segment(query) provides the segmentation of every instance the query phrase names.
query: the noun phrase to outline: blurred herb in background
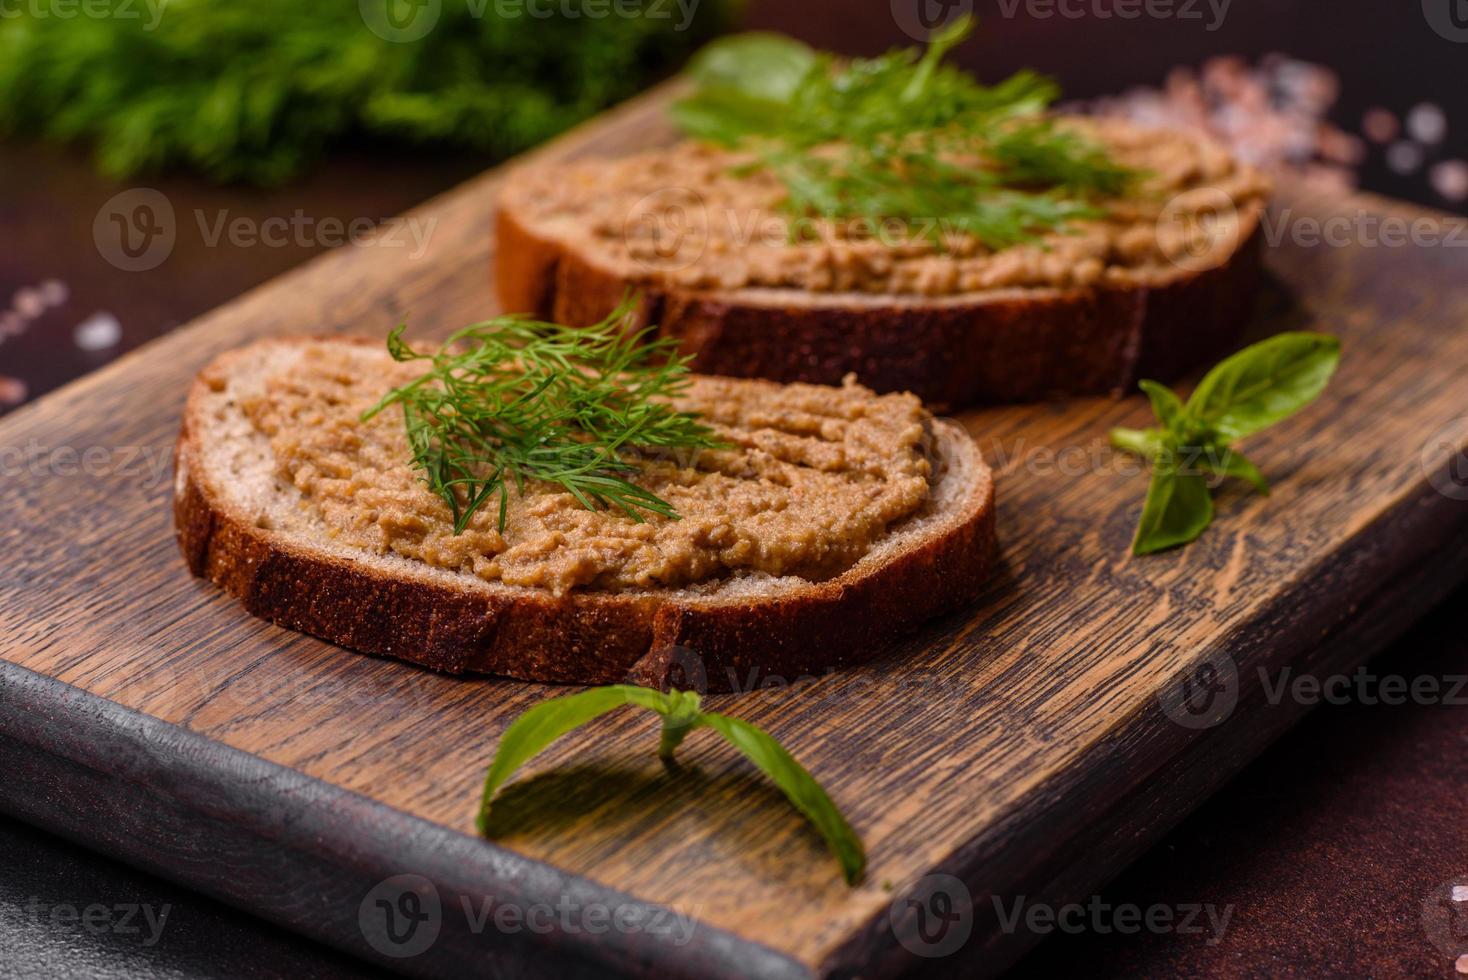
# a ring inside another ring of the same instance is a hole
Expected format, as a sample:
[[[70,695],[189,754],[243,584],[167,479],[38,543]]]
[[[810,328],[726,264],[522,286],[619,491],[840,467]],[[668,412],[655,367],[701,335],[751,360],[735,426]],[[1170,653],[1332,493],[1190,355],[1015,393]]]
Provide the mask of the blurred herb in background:
[[[358,139],[505,155],[535,144],[647,85],[728,24],[740,0],[705,0],[691,4],[646,0],[610,5],[571,0],[540,8],[491,0],[327,0],[89,0],[85,13],[63,18],[50,8],[20,5],[0,20],[0,135],[29,135],[94,144],[99,170],[114,178],[166,167],[192,168],[216,180],[276,184],[300,173],[333,144]]]

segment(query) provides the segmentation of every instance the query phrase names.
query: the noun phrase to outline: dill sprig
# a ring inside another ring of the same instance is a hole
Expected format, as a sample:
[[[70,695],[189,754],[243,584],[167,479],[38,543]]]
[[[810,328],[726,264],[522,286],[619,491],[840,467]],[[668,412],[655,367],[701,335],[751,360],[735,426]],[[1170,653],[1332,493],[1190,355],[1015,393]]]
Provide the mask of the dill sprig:
[[[1101,147],[1043,114],[1060,92],[1053,80],[1024,71],[994,86],[981,85],[942,59],[972,32],[973,19],[964,17],[934,37],[926,50],[897,50],[877,58],[843,61],[778,35],[754,34],[717,41],[704,50],[689,69],[698,89],[673,107],[673,118],[689,135],[749,152],[784,183],[791,212],[831,219],[898,219],[936,239],[950,231],[970,234],[997,248],[1024,242],[1075,219],[1101,216],[1098,200],[1126,192],[1137,175],[1111,161]]]
[[[446,501],[453,514],[455,533],[461,533],[481,507],[498,495],[499,530],[506,526],[511,485],[522,495],[531,480],[560,485],[587,509],[615,507],[639,523],[646,512],[677,520],[672,505],[627,478],[638,470],[628,457],[638,450],[693,450],[720,446],[712,431],[692,414],[676,410],[668,400],[688,385],[688,359],[676,355],[674,340],[649,340],[649,330],[629,330],[632,305],[626,302],[595,327],[574,328],[507,315],[461,329],[434,351],[416,351],[403,339],[404,325],[392,330],[386,345],[396,362],[428,361],[426,373],[391,392],[363,415],[364,422],[393,405],[401,405],[414,464],[431,490]]]

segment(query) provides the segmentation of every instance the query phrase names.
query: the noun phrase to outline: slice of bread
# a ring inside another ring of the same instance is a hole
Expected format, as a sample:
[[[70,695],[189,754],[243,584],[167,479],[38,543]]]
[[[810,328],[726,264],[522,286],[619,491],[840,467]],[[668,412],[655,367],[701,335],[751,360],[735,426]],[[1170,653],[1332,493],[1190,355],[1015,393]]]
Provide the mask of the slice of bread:
[[[575,589],[557,594],[546,588],[510,585],[381,550],[343,544],[306,505],[300,490],[281,475],[270,440],[248,417],[243,405],[260,394],[268,380],[296,367],[309,347],[341,347],[367,372],[394,367],[378,342],[362,340],[297,338],[261,342],[222,356],[202,371],[187,400],[176,460],[174,508],[179,541],[190,568],[239,598],[250,613],[365,653],[395,657],[447,672],[479,672],[544,682],[596,683],[621,682],[720,691],[741,690],[776,679],[790,680],[863,661],[926,620],[972,599],[991,570],[994,552],[994,484],[976,446],[960,425],[931,419],[929,492],[918,510],[884,530],[864,556],[834,578],[818,581],[746,571],[687,588]]]
[[[832,384],[851,371],[876,391],[911,391],[936,408],[1130,391],[1141,376],[1168,380],[1229,350],[1252,312],[1258,283],[1266,178],[1202,137],[1146,131],[1126,123],[1079,123],[1110,145],[1119,161],[1151,176],[1134,198],[1109,203],[1110,215],[1031,245],[993,251],[959,235],[957,251],[915,250],[910,240],[853,239],[849,228],[814,221],[809,242],[795,236],[774,177],[737,170],[739,158],[690,143],[616,160],[592,160],[521,170],[502,188],[497,213],[496,282],[503,308],[580,326],[598,321],[633,291],[640,293],[643,320],[678,338],[697,372]]]

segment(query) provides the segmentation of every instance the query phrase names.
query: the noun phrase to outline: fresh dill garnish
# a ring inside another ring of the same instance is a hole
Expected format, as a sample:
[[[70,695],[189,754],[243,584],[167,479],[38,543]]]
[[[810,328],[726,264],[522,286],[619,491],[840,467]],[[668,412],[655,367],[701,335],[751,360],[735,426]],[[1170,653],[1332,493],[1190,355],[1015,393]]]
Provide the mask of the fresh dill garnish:
[[[480,507],[498,495],[500,531],[506,526],[511,485],[522,495],[529,480],[559,484],[587,509],[615,507],[639,523],[645,512],[676,519],[672,505],[626,478],[638,469],[627,457],[637,450],[694,450],[721,446],[711,429],[668,401],[688,385],[688,359],[675,354],[676,341],[649,339],[650,330],[628,330],[633,305],[626,301],[602,322],[588,328],[575,328],[506,315],[461,329],[435,351],[416,351],[404,341],[402,324],[390,333],[386,346],[396,362],[427,361],[427,372],[390,392],[362,417],[364,422],[393,405],[401,406],[414,464],[431,490],[446,501],[453,514],[455,533],[462,533]]]
[[[935,240],[950,232],[970,234],[995,248],[1021,243],[1076,219],[1102,216],[1097,200],[1125,193],[1136,175],[1110,160],[1100,146],[1043,114],[1060,92],[1052,80],[1024,71],[994,86],[984,86],[942,59],[972,32],[973,18],[963,18],[933,37],[927,51],[897,50],[877,58],[843,61],[778,35],[754,34],[718,41],[706,48],[689,68],[698,89],[673,107],[673,118],[687,134],[750,153],[783,183],[791,212],[831,219],[898,219]]]

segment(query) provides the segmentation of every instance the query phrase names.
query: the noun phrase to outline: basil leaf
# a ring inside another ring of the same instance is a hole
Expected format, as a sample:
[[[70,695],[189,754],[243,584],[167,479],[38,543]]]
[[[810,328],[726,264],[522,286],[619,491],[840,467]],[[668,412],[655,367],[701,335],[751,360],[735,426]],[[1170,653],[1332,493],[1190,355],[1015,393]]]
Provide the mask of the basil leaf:
[[[779,786],[793,805],[814,824],[838,859],[848,884],[853,884],[861,877],[866,861],[863,844],[826,793],[809,773],[770,735],[748,722],[716,713],[702,713],[700,723],[716,731],[747,757]]]
[[[1154,553],[1194,541],[1209,525],[1213,517],[1213,505],[1206,479],[1200,473],[1179,473],[1175,453],[1156,459],[1143,511],[1132,545],[1132,554],[1140,556]]]
[[[705,88],[730,89],[752,98],[780,103],[788,102],[795,90],[819,60],[814,50],[793,38],[774,33],[750,32],[723,38],[706,45],[690,61],[686,72]]]
[[[487,773],[476,824],[481,834],[488,834],[491,805],[496,792],[518,768],[564,734],[621,705],[633,704],[656,712],[664,719],[658,754],[667,762],[689,731],[708,726],[723,736],[775,782],[794,806],[815,825],[837,857],[848,883],[855,884],[866,865],[862,842],[815,779],[771,736],[748,722],[718,714],[699,711],[700,695],[686,691],[661,692],[643,687],[618,685],[590,689],[579,693],[542,702],[523,713],[506,729]]]
[[[1259,493],[1268,496],[1270,492],[1269,482],[1257,467],[1241,453],[1236,450],[1226,449],[1219,451],[1213,447],[1198,460],[1202,466],[1210,473],[1223,476],[1240,478],[1249,481]]]
[[[733,147],[751,133],[761,133],[769,128],[772,120],[785,110],[785,103],[753,97],[734,89],[703,89],[694,95],[674,103],[669,109],[670,116],[681,129],[690,136]]]
[[[664,714],[671,710],[667,697],[660,692],[635,686],[616,685],[596,688],[542,702],[524,712],[504,731],[486,776],[481,803],[476,822],[479,831],[486,835],[492,800],[499,788],[521,766],[562,736],[601,715],[623,705],[636,704]]]
[[[1139,386],[1148,396],[1155,414],[1159,421],[1169,429],[1175,428],[1184,411],[1184,406],[1180,398],[1169,388],[1158,382],[1146,379],[1139,381]]]
[[[1284,419],[1309,404],[1323,392],[1339,361],[1340,345],[1337,338],[1324,334],[1296,332],[1279,335],[1239,351],[1208,372],[1186,403],[1187,414],[1210,428],[1225,443],[1246,436]]]
[[[1134,454],[1149,460],[1154,459],[1164,451],[1164,432],[1157,428],[1142,430],[1118,427],[1110,430],[1109,436],[1111,445],[1116,449]]]

